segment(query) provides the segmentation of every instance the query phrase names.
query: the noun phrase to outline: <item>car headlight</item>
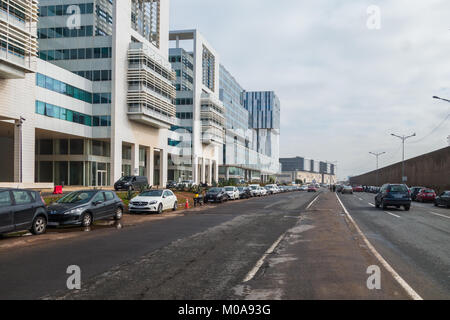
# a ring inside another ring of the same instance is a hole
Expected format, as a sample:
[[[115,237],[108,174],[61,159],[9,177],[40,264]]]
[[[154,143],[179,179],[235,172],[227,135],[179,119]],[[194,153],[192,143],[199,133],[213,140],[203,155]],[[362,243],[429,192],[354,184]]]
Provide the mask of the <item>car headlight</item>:
[[[77,209],[73,209],[66,212],[63,214],[78,214],[82,212],[84,208],[75,208]]]
[[[157,204],[157,201],[152,201],[148,204],[152,205]]]

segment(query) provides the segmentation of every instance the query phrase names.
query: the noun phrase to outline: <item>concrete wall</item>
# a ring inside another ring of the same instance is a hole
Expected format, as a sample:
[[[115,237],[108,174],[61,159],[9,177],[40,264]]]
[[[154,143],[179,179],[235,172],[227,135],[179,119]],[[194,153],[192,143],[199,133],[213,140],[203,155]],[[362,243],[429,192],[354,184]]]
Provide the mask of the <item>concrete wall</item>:
[[[408,182],[406,184],[409,186],[421,186],[433,188],[437,191],[450,190],[450,146],[442,149],[405,161],[405,174],[408,178]],[[378,170],[378,185],[381,185],[385,183],[401,183],[402,167],[402,162],[395,164]],[[350,184],[369,185],[376,185],[377,170],[360,176],[350,178]]]

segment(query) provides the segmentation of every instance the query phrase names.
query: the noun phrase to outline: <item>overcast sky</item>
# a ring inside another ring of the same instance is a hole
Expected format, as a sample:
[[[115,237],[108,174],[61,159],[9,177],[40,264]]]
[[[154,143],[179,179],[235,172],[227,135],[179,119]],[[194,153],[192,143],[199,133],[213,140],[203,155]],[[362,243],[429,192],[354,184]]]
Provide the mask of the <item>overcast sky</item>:
[[[368,152],[388,152],[379,159],[381,167],[401,160],[401,141],[389,134],[411,134],[416,132],[418,136],[408,141],[406,152],[408,158],[448,146],[447,137],[450,133],[450,119],[443,122],[450,112],[450,104],[431,99],[435,95],[450,99],[450,1],[446,0],[307,0],[188,0],[171,0],[171,29],[197,28],[219,52],[221,61],[246,90],[274,90],[281,100],[281,127],[280,150],[281,156],[303,156],[310,159],[338,161],[338,176],[342,178],[367,172],[375,168],[375,158]],[[380,7],[381,29],[368,29],[376,26],[376,15],[366,13],[371,4]]]

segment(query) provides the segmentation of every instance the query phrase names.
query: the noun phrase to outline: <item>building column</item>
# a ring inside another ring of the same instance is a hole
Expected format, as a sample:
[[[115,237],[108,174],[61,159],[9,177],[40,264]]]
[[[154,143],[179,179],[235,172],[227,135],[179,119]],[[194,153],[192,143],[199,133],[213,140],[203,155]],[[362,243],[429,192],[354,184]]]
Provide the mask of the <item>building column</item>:
[[[21,123],[20,120],[16,120],[14,124],[14,175],[14,182],[31,183],[35,183],[35,169],[34,171],[35,163],[35,127],[25,122]]]
[[[211,160],[209,160],[208,173],[208,179],[207,183],[210,185],[212,185],[213,177],[212,178],[213,172],[212,168],[213,164],[213,161]]]
[[[159,183],[160,187],[165,188],[167,184],[168,166],[168,155],[167,150],[160,149],[160,179]]]
[[[154,182],[154,151],[153,147],[148,147],[146,150],[147,163],[146,172],[147,179],[150,186],[153,186]]]
[[[206,159],[204,158],[202,158],[201,171],[201,183],[206,183]]]
[[[132,175],[139,175],[139,145],[137,144],[132,144],[131,149],[131,161],[132,159],[131,171]]]
[[[229,173],[229,167],[225,167],[225,179],[227,182],[230,178]]]
[[[218,166],[218,162],[214,161],[213,164],[214,168],[213,172],[214,170],[214,178],[213,176],[214,182],[215,180],[218,184],[219,178],[219,173]]]

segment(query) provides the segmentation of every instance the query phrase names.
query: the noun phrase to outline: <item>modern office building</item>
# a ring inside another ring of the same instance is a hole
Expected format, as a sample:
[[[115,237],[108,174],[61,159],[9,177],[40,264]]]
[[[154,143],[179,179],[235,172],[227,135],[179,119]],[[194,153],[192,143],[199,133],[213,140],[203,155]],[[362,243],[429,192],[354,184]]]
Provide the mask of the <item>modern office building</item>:
[[[168,60],[169,12],[169,1],[150,1],[128,0],[120,1],[98,0],[43,0],[39,2],[40,11],[38,20],[37,0],[15,1],[3,1],[0,10],[0,22],[8,27],[0,29],[0,38],[8,41],[0,59],[0,146],[5,152],[2,163],[0,182],[49,183],[72,185],[101,186],[110,185],[123,175],[139,174],[148,176],[151,185],[164,185],[167,180],[170,129],[176,124],[175,89],[173,83],[176,77]],[[36,56],[36,36],[39,36],[39,60]]]
[[[278,181],[284,183],[298,182],[305,183],[317,183],[332,184],[336,183],[336,179],[335,164],[324,161],[317,161],[310,159],[306,159],[303,157],[295,157],[291,158],[280,158],[279,160],[281,164],[281,172],[278,176]]]
[[[264,153],[258,152],[257,145],[254,140],[257,136],[257,130],[251,126],[251,116],[248,110],[244,106],[244,90],[237,81],[225,67],[221,64],[220,69],[220,99],[224,104],[226,111],[226,126],[225,139],[221,153],[222,162],[219,172],[220,178],[227,180],[233,179],[238,181],[241,180],[252,181],[265,180],[271,176],[275,176],[280,170],[278,157],[274,158]],[[274,150],[273,154],[278,154],[278,145],[273,145]]]
[[[210,184],[214,181],[218,181],[219,152],[224,140],[225,110],[223,104],[219,99],[219,55],[198,30],[170,31],[171,47],[169,51],[169,58],[176,73],[176,109],[177,123],[172,127],[170,139],[172,145],[178,147],[171,150],[169,162],[169,179],[177,181],[184,180],[191,180],[196,183],[206,183]]]
[[[274,159],[279,159],[279,153],[280,121],[280,103],[279,99],[273,91],[265,91],[261,92],[255,91],[243,92],[243,102],[245,109],[249,110],[250,118],[249,124],[251,128],[255,129],[255,134],[253,138],[254,148],[258,152],[266,155]]]

